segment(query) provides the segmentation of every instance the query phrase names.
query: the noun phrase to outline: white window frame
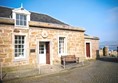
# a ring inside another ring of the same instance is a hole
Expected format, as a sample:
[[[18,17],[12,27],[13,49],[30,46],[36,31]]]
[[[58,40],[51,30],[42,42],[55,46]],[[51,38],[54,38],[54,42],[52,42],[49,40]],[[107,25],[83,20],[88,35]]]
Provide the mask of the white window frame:
[[[14,59],[16,60],[21,59],[25,59],[26,57],[26,35],[14,35]],[[15,44],[16,46],[15,41],[15,36],[24,36],[24,56],[16,57],[15,56]]]
[[[67,54],[67,37],[65,36],[59,36],[58,39],[58,53],[59,57],[64,56],[68,55]],[[64,38],[64,53],[59,53],[59,39],[60,37]]]
[[[23,27],[27,26],[27,15],[23,14],[16,13],[16,17],[15,24],[16,26],[24,26]],[[21,15],[25,16],[26,20],[22,19],[20,19],[21,17]],[[23,23],[23,25],[20,25],[21,20]],[[20,16],[18,18],[19,18],[18,20],[17,18],[17,14],[18,15]],[[17,25],[17,19],[18,21],[20,23]],[[24,20],[26,23],[26,25],[24,25]]]
[[[29,27],[30,15],[31,13],[25,9],[23,8],[17,8],[13,10],[12,11],[12,17],[14,20],[15,29],[16,28],[22,27],[20,28],[25,27],[22,29],[27,29]],[[26,26],[18,25],[16,25],[16,14],[26,15]]]

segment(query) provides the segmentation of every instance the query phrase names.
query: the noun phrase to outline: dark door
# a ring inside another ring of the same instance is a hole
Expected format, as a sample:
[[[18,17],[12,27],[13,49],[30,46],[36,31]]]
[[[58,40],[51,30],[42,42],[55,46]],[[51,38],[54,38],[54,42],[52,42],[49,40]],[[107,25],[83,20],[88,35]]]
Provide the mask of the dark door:
[[[86,56],[89,57],[90,57],[90,43],[86,43]]]
[[[46,64],[50,64],[50,43],[48,42],[46,42]]]

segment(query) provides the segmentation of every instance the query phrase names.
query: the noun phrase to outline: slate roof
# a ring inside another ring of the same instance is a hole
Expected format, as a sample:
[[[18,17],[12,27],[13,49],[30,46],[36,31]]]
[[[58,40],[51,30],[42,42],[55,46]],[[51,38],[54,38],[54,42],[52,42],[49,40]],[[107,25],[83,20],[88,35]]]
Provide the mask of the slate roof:
[[[30,16],[31,20],[32,21],[36,21],[41,22],[52,23],[57,24],[66,25],[68,25],[50,16],[43,14],[36,13],[32,12],[30,12],[31,14],[31,18]],[[0,6],[0,17],[11,18],[12,16],[12,12],[13,8],[4,7]]]

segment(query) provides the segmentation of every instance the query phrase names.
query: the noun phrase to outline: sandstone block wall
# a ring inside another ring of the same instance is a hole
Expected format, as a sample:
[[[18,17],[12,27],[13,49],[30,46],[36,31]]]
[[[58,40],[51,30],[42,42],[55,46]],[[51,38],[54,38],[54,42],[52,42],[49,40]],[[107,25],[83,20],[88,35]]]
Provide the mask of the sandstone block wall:
[[[91,49],[92,53],[91,51],[92,57],[90,58],[94,59],[98,58],[96,57],[99,56],[99,40],[89,39],[85,39],[85,41],[90,41],[91,43]]]
[[[118,52],[114,50],[108,50],[108,52],[106,56],[117,57],[118,56]],[[103,57],[104,56],[104,52],[103,49],[100,49],[99,52],[100,57]]]
[[[50,41],[51,45],[50,43],[51,54],[50,57],[51,55],[51,60],[53,64],[60,63],[60,57],[58,53],[58,40],[59,36],[61,36],[66,37],[67,47],[67,54],[71,55],[75,55],[74,54],[79,57],[80,57],[81,60],[81,57],[84,57],[84,32],[72,31],[65,30],[51,29],[41,28],[37,28],[31,27],[29,33],[30,31],[29,37],[31,40],[29,43],[30,47],[29,45],[30,49],[36,49],[37,51],[37,42],[42,41]],[[30,53],[31,58],[30,56],[30,58],[31,62],[35,62],[38,60],[36,59],[37,55],[36,50],[34,53]],[[43,38],[41,34],[44,30],[45,31],[49,34],[48,35],[46,38]],[[33,60],[35,61],[32,61]]]
[[[10,65],[10,64],[12,61],[13,56],[12,58],[13,53],[12,40],[13,27],[12,26],[0,25],[0,62],[3,62],[5,66],[6,65]]]
[[[97,56],[99,56],[99,40],[92,40],[92,56],[94,60],[95,58],[96,60]]]
[[[8,25],[0,24],[0,61],[3,65],[4,66],[15,66],[28,64],[28,59],[26,60],[15,60],[14,57],[14,36],[15,34],[20,35],[26,33],[24,34],[28,34],[30,32],[26,29],[15,29],[13,25]],[[26,49],[28,50],[27,47]]]
[[[33,64],[37,63],[37,59],[38,54],[37,52],[38,48],[37,48],[39,40],[40,41],[50,41],[50,47],[51,55],[50,53],[52,64],[60,63],[60,58],[58,52],[58,37],[61,36],[66,37],[67,43],[67,54],[71,55],[75,54],[76,56],[80,57],[80,61],[83,58],[85,58],[85,54],[84,39],[84,32],[74,31],[68,30],[52,29],[45,28],[39,27],[38,28],[34,27],[29,27],[29,29],[22,29],[25,27],[19,28],[15,28],[14,25],[8,25],[0,24],[0,62],[4,63],[3,64],[3,66],[16,66],[20,65]],[[27,47],[25,48],[26,50],[26,57],[25,59],[17,60],[14,59],[14,35],[24,35],[22,34],[26,35],[26,41]],[[42,37],[42,31],[46,31],[48,34],[48,36],[46,38]],[[34,52],[31,52],[32,49],[34,49]]]

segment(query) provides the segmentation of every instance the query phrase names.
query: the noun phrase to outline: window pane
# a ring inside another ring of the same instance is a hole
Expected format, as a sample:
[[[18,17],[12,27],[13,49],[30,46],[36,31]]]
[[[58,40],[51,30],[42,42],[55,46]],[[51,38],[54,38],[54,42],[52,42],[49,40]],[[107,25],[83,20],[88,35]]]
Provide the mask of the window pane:
[[[19,40],[20,40],[22,36],[17,36]]]
[[[24,55],[24,52],[22,52],[22,55]]]
[[[26,26],[26,21],[24,21],[24,25]]]
[[[26,16],[27,15],[17,14],[16,15],[16,25],[21,25],[26,26],[26,21],[27,23],[26,19],[27,21]]]
[[[19,45],[21,42],[21,40],[19,40]]]
[[[66,37],[60,37],[59,40],[59,51],[60,55],[62,52],[63,54],[65,49],[64,46],[65,48],[64,43],[64,38]]]
[[[17,49],[15,49],[15,52],[17,52]]]
[[[20,20],[20,25],[23,25],[23,21]]]
[[[44,54],[44,50],[40,50],[39,53],[40,54]]]
[[[19,25],[19,20],[16,20],[16,25]]]
[[[15,48],[17,48],[17,45],[15,45]]]
[[[24,49],[22,49],[23,54],[24,53]]]
[[[24,41],[24,36],[15,36],[15,57],[19,57],[24,56],[24,43],[21,42]]]
[[[16,19],[19,19],[19,14],[16,14]]]
[[[15,57],[18,57],[18,55],[19,54],[15,53]]]
[[[22,40],[22,44],[24,44],[24,40]]]
[[[15,41],[15,45],[17,43],[16,39]]]
[[[26,15],[24,15],[24,20],[26,20]]]
[[[44,43],[39,43],[39,54],[44,54]]]
[[[24,40],[24,36],[22,36],[22,40]]]
[[[20,15],[20,20],[23,20],[23,15]]]

